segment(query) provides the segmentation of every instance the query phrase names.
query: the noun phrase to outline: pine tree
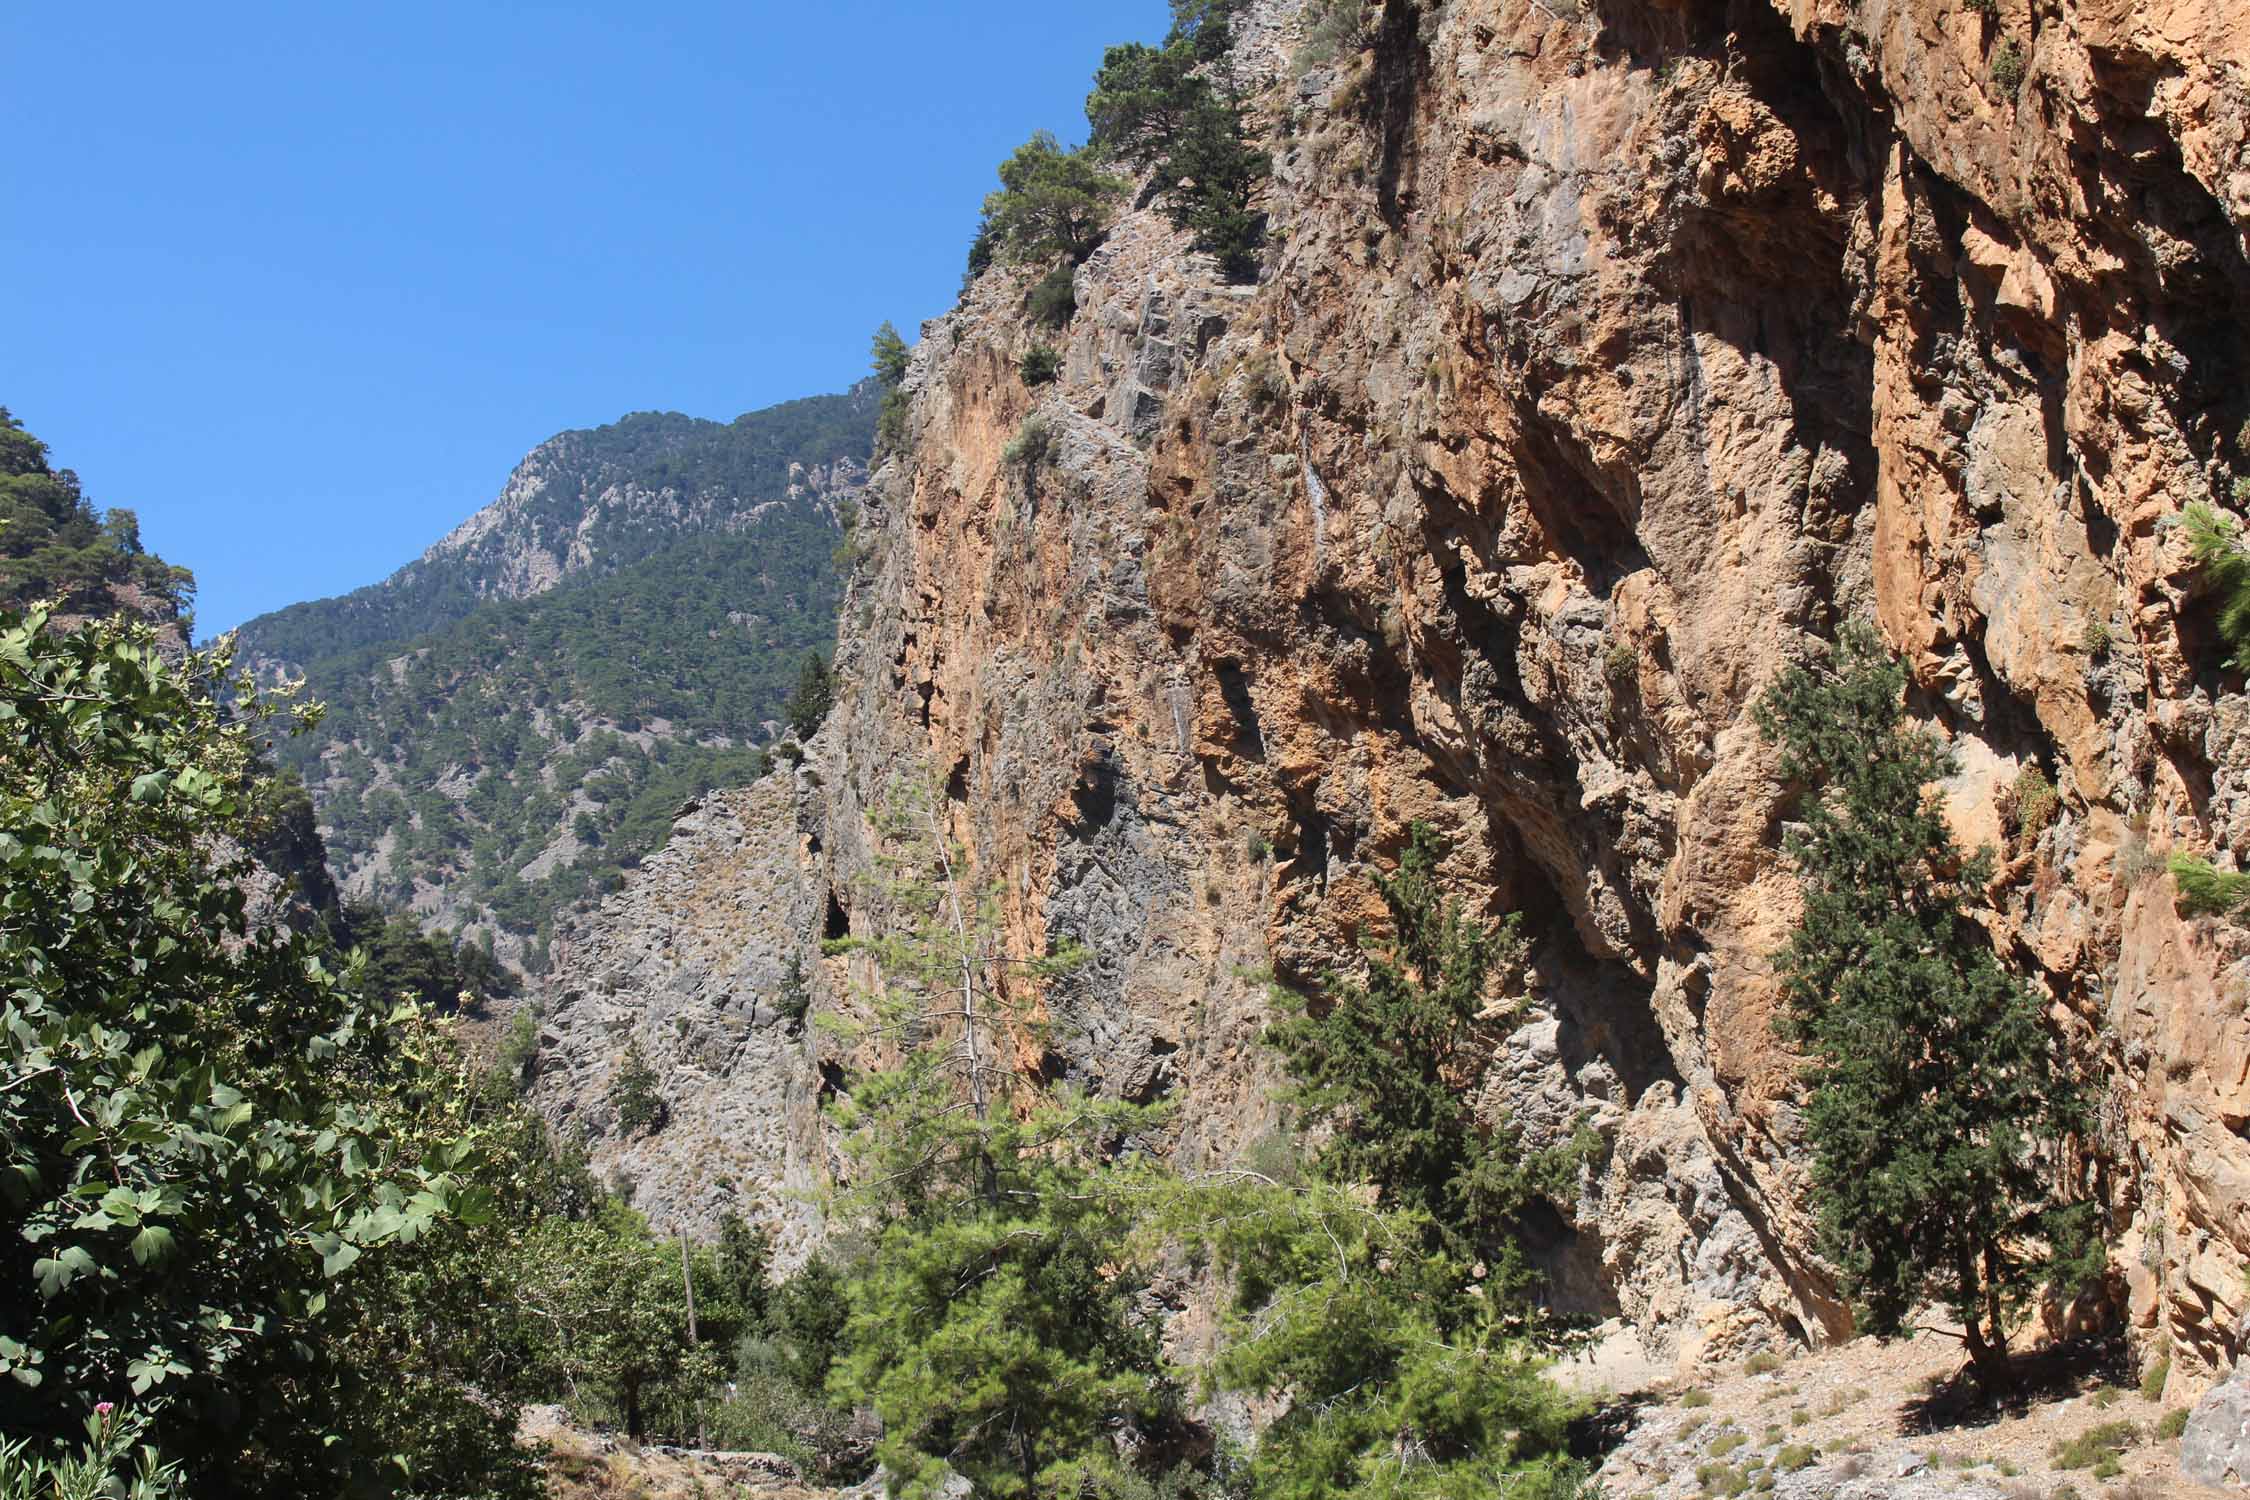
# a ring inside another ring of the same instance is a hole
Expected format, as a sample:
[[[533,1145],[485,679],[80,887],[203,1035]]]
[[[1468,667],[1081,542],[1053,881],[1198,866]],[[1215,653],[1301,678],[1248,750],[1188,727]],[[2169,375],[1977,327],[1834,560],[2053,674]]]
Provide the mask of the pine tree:
[[[897,1063],[857,1080],[840,1109],[851,1181],[836,1210],[870,1239],[873,1252],[850,1283],[843,1352],[830,1383],[837,1395],[872,1406],[885,1427],[879,1457],[909,1500],[935,1492],[949,1469],[1003,1500],[1113,1488],[1125,1469],[1112,1435],[1119,1425],[1163,1425],[1176,1401],[1153,1331],[1134,1304],[1145,1277],[1130,1250],[1142,1167],[1111,1159],[1119,1142],[1146,1125],[1146,1110],[1081,1098],[1046,1099],[1019,1089],[1009,1060],[1033,1034],[1025,994],[1076,960],[1073,953],[1011,956],[1000,942],[992,893],[974,891],[924,789],[899,789],[884,823],[894,849],[880,903],[900,915],[893,933],[830,945],[871,957],[881,974],[868,1041],[896,1049]]]
[[[1061,254],[1073,262],[1082,261],[1096,248],[1107,226],[1114,200],[1123,194],[1127,184],[1100,171],[1086,152],[1065,150],[1050,132],[1039,131],[997,169],[1003,186],[985,199],[985,221],[995,238],[1016,260],[1038,260]]]
[[[1495,1048],[1522,1008],[1502,994],[1501,985],[1523,962],[1526,947],[1514,917],[1487,928],[1445,898],[1437,880],[1441,850],[1432,828],[1416,823],[1394,874],[1376,878],[1392,924],[1392,942],[1369,955],[1363,980],[1331,975],[1317,1008],[1301,1008],[1268,1031],[1269,1041],[1283,1052],[1296,1085],[1290,1098],[1334,1130],[1317,1163],[1333,1182],[1374,1184],[1382,1206],[1418,1214],[1430,1237],[1424,1253],[1444,1252],[1485,1266],[1489,1285],[1513,1300],[1527,1300],[1534,1279],[1518,1242],[1523,1213],[1537,1200],[1571,1196],[1578,1164],[1598,1143],[1585,1131],[1565,1148],[1530,1151],[1512,1123],[1477,1120],[1470,1101]]]
[[[1781,774],[1806,789],[1799,826],[1783,844],[1803,880],[1804,912],[1777,962],[1789,1010],[1785,1033],[1812,1054],[1805,1114],[1823,1246],[1878,1335],[1899,1332],[1917,1304],[1937,1298],[1960,1323],[1972,1364],[1987,1381],[2006,1376],[2006,1323],[2035,1292],[2072,1293],[2099,1273],[2104,1260],[2093,1205],[2068,1193],[2066,1143],[2087,1125],[2087,1103],[2031,990],[2005,971],[1968,909],[1992,878],[1990,850],[1964,857],[1928,787],[1955,769],[1951,754],[1904,712],[1905,668],[1866,626],[1844,629],[1831,668],[1792,668],[1755,706],[1756,723],[1781,749]]]
[[[660,1091],[658,1076],[640,1048],[638,1039],[629,1041],[626,1052],[613,1073],[607,1099],[615,1111],[618,1129],[625,1137],[661,1129],[668,1118],[668,1106]]]
[[[801,741],[812,738],[834,707],[834,689],[832,673],[826,660],[818,650],[807,652],[801,663],[796,685],[784,706],[783,716],[791,732]]]
[[[909,348],[893,324],[885,319],[872,338],[872,368],[882,386],[887,389],[898,386],[906,374],[910,355]]]

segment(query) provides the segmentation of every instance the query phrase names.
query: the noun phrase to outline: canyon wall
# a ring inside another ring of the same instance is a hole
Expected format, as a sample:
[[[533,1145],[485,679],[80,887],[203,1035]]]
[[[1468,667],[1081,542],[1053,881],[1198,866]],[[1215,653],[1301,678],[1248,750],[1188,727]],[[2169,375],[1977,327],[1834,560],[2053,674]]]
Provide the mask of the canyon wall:
[[[1684,1366],[1849,1327],[1812,1246],[1793,1059],[1775,1039],[1772,954],[1795,916],[1795,883],[1777,853],[1787,796],[1747,706],[1851,616],[1870,617],[1912,666],[1916,711],[1953,742],[1962,771],[1943,791],[1963,835],[2002,849],[1990,927],[2104,1090],[2093,1164],[2114,1196],[2118,1289],[2140,1334],[2168,1343],[2183,1393],[2231,1361],[2250,1252],[2250,1047],[2240,930],[2177,915],[2163,854],[2250,855],[2250,700],[2226,671],[2174,516],[2250,471],[2250,7],[2236,0],[1640,4],[1635,0],[1386,0],[1333,58],[1305,67],[1296,4],[1256,0],[1236,47],[1275,164],[1265,273],[1232,286],[1153,209],[1130,208],[1076,274],[1077,313],[1052,333],[1023,310],[1040,268],[993,268],[923,332],[908,377],[910,441],[879,463],[866,494],[838,656],[840,711],[815,747],[818,811],[792,931],[829,1006],[868,977],[808,945],[880,923],[872,820],[904,774],[923,776],[1022,950],[1076,938],[1095,958],[1036,998],[1052,1025],[1018,1060],[1028,1072],[1176,1105],[1170,1150],[1188,1166],[1236,1159],[1276,1127],[1268,980],[1302,986],[1382,925],[1375,886],[1417,819],[1444,832],[1452,889],[1478,912],[1526,914],[1532,1003],[1480,1102],[1549,1140],[1589,1117],[1609,1149],[1537,1246],[1561,1301],[1628,1321],[1653,1355]],[[805,1093],[842,1044],[808,1031],[775,1059]],[[1062,356],[1056,381],[1027,388],[1017,361],[1043,343]]]

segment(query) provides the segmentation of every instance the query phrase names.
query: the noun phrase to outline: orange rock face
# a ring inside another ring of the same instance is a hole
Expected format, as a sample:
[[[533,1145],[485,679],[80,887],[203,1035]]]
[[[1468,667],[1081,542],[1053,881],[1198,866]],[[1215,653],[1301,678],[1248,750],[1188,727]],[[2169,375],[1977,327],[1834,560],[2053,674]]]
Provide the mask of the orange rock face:
[[[1022,310],[1038,268],[996,268],[923,332],[910,375],[912,441],[872,484],[838,662],[846,680],[824,858],[841,894],[869,864],[868,811],[901,769],[926,767],[979,874],[1002,881],[1012,941],[1082,940],[1098,958],[1040,998],[1054,1029],[1025,1065],[1138,1097],[1176,1098],[1175,1153],[1191,1163],[1235,1156],[1276,1126],[1265,976],[1305,984],[1381,925],[1373,884],[1419,819],[1447,834],[1452,885],[1475,910],[1526,914],[1534,1011],[1496,1061],[1484,1102],[1551,1136],[1590,1116],[1611,1148],[1542,1252],[1566,1300],[1633,1320],[1652,1350],[1685,1363],[1848,1326],[1810,1241],[1792,1059],[1774,1037],[1771,955],[1795,916],[1795,884],[1776,852],[1787,799],[1746,707],[1849,615],[1871,616],[1912,665],[1917,707],[1960,751],[1949,801],[1963,834],[2005,846],[1991,926],[2107,1091],[2096,1153],[2116,1194],[2120,1278],[2139,1328],[2169,1337],[2183,1386],[2225,1362],[2250,1250],[2250,1043],[2236,933],[2174,915],[2163,851],[2243,852],[2248,702],[2224,672],[2172,515],[2250,472],[2250,6],[2235,0],[1971,7],[1928,0],[1766,4],[1389,0],[1364,52],[1298,73],[1291,5],[1254,6],[1241,55],[1275,159],[1267,274],[1230,287],[1155,213],[1130,210],[1077,275],[1077,313],[1051,333]],[[2028,767],[2060,789],[2057,815],[2027,838],[2002,812]],[[1062,355],[1058,381],[1027,389],[1016,363],[1040,343]],[[1046,427],[1043,458],[1007,456],[1028,420]]]

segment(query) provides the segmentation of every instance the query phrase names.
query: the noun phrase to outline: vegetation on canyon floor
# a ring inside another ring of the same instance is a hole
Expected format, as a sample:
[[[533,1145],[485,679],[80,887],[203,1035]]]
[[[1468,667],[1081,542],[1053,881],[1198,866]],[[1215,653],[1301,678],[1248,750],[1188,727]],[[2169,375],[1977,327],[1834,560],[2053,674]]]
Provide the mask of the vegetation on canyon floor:
[[[2090,1104],[2029,986],[2005,971],[1970,911],[1992,880],[1992,851],[1963,854],[1929,789],[1955,769],[1950,753],[1905,711],[1906,668],[1865,624],[1843,629],[1831,665],[1789,670],[1756,705],[1758,727],[1780,747],[1782,777],[1808,791],[1784,848],[1800,872],[1805,908],[1777,962],[1789,1008],[1788,1034],[1811,1055],[1804,1112],[1824,1251],[1836,1265],[1870,1332],[1899,1333],[1919,1306],[1937,1301],[1959,1322],[1976,1369],[1995,1384],[2006,1379],[2008,1323],[2035,1293],[2068,1299],[2099,1276],[2105,1263],[2096,1203],[2068,1167],[2067,1143],[2088,1129]]]
[[[863,948],[887,980],[875,1021],[909,1039],[896,1066],[852,1081],[839,1117],[855,1165],[834,1208],[843,1248],[775,1285],[764,1238],[734,1222],[710,1246],[663,1242],[556,1145],[507,1080],[479,1072],[428,1010],[370,986],[367,954],[340,951],[334,926],[253,913],[244,893],[268,777],[265,735],[283,711],[226,682],[225,654],[159,652],[149,627],[113,622],[59,634],[39,614],[6,622],[0,856],[7,861],[4,1044],[14,1085],[0,1095],[8,1276],[35,1294],[0,1313],[0,1423],[45,1463],[131,1461],[111,1434],[141,1436],[194,1494],[530,1494],[538,1473],[513,1436],[520,1402],[557,1399],[639,1436],[750,1442],[831,1469],[864,1461],[874,1417],[883,1456],[903,1490],[923,1491],[951,1468],[998,1494],[1145,1493],[1151,1484],[1287,1497],[1356,1489],[1451,1494],[1472,1481],[1527,1495],[1576,1484],[1562,1441],[1572,1406],[1539,1373],[1558,1336],[1534,1317],[1521,1275],[1479,1276],[1412,1192],[1370,1194],[1351,1148],[1302,1167],[1180,1179],[1148,1153],[1149,1110],[1081,1097],[1032,1098],[996,1046],[1030,1020],[1000,1003],[999,971],[1021,981],[1074,964],[1072,951],[1011,959],[938,838],[902,839],[892,899],[911,920]],[[1307,1028],[1290,1044],[1316,1114],[1366,1105],[1335,1049],[1411,1048],[1410,1020],[1453,1014],[1505,944],[1436,902],[1417,865],[1390,888],[1404,930],[1441,944],[1454,968],[1428,993],[1407,950],[1385,957],[1384,1005],[1349,1033]],[[1200,1370],[1168,1362],[1152,1297],[1183,1255],[1210,1263],[1235,1288],[1229,1340]],[[1196,1385],[1300,1397],[1249,1458],[1186,1414]],[[1363,1007],[1369,991],[1338,985],[1330,1004]],[[1128,1452],[1111,1440],[1122,1421],[1144,1439]]]

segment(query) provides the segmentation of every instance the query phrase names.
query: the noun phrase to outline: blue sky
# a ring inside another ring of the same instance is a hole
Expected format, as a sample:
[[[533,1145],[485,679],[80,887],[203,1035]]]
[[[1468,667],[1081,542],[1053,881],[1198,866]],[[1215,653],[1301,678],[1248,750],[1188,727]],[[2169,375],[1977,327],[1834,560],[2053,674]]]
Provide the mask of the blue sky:
[[[554,432],[652,408],[716,417],[847,385],[865,371],[867,334],[886,316],[907,331],[950,306],[993,165],[1036,127],[1083,138],[1082,97],[1105,44],[1162,35],[1165,0],[959,3],[318,4],[8,6],[2,14],[0,281],[10,310],[0,342],[0,401],[80,474],[96,504],[136,508],[149,546],[199,575],[198,633],[213,634],[263,610],[373,582],[491,498],[521,453]]]

